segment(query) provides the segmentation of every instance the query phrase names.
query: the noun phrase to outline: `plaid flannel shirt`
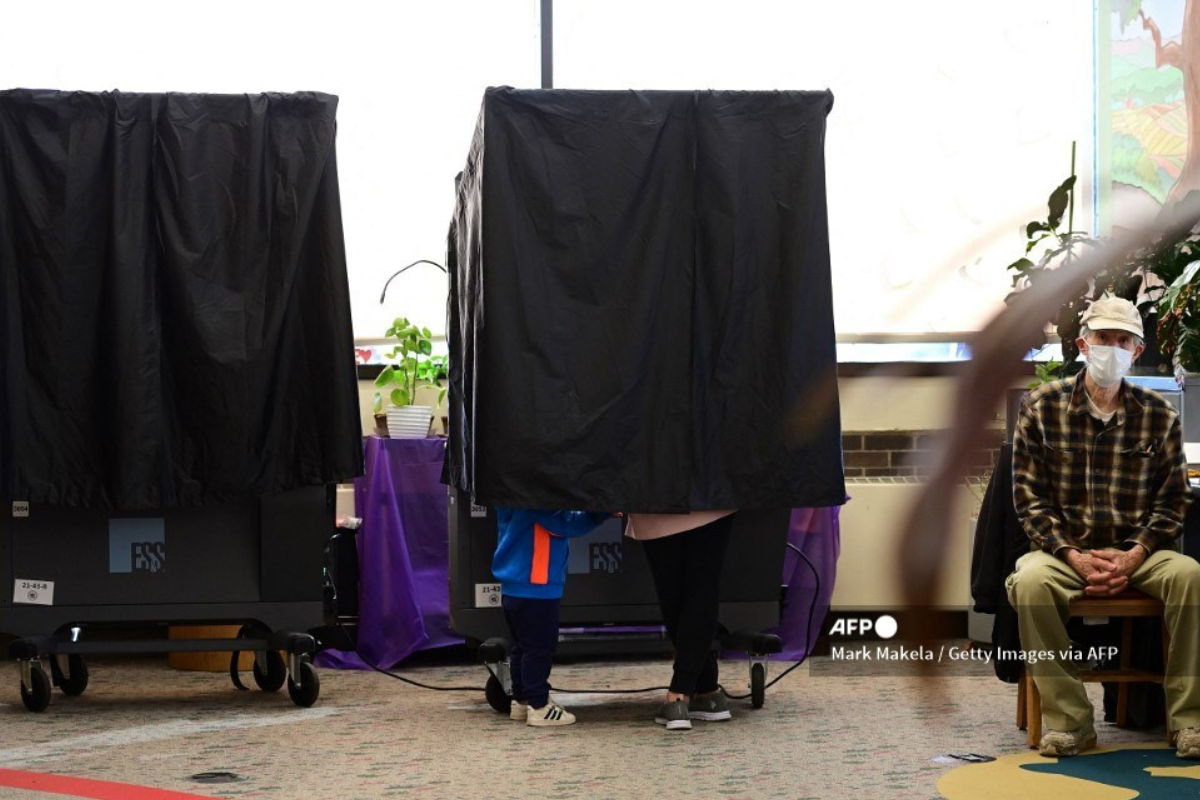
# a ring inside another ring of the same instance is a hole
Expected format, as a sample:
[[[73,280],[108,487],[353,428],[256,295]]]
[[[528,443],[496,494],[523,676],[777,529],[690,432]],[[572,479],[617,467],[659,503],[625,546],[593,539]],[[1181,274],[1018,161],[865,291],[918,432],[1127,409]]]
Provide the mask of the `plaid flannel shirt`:
[[[1083,372],[1077,376],[1038,387],[1024,397],[1013,444],[1013,487],[1015,508],[1025,530],[1035,546],[1057,556],[1066,548],[1093,549],[1116,546],[1125,549],[1141,543],[1150,553],[1175,539],[1182,531],[1185,512],[1190,500],[1179,415],[1160,395],[1124,381],[1117,410],[1106,425],[1089,414]]]

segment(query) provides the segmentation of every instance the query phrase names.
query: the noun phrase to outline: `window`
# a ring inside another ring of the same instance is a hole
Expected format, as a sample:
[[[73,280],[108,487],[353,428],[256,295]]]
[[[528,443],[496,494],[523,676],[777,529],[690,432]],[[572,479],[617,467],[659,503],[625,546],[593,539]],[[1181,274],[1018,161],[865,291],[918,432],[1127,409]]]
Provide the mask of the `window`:
[[[1021,224],[1044,216],[1045,197],[1069,174],[1071,141],[1080,142],[1079,175],[1090,175],[1093,116],[1093,5],[1016,0],[996,4],[933,0],[919,3],[805,3],[776,0],[645,2],[641,0],[572,0],[554,4],[554,80],[556,87],[591,89],[831,89],[835,94],[826,147],[835,316],[839,334],[960,332],[977,330],[1001,308],[1011,280],[1004,267],[1022,255]],[[1076,220],[1091,220],[1091,210],[1076,208]]]
[[[539,7],[537,0],[459,0],[431,3],[345,3],[211,0],[203,4],[125,0],[119,4],[77,1],[9,4],[0,33],[0,71],[5,87],[101,91],[246,93],[311,90],[339,95],[339,175],[356,338],[380,338],[393,317],[403,314],[440,333],[444,327],[447,280],[439,270],[422,265],[393,281],[384,307],[378,303],[383,283],[395,270],[421,257],[444,263],[446,235],[453,208],[455,176],[464,164],[484,90],[489,85],[538,86],[540,82]]]

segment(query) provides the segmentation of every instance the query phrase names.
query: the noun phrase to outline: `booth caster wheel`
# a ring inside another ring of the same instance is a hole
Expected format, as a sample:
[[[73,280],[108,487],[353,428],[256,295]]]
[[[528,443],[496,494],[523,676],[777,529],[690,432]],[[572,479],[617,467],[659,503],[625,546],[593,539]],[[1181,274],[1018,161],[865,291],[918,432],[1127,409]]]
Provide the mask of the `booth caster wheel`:
[[[320,689],[320,683],[317,671],[313,665],[308,661],[306,657],[302,657],[299,668],[301,682],[298,686],[291,676],[287,678],[288,693],[295,704],[301,707],[311,707],[319,697]]]
[[[750,673],[751,681],[751,696],[752,708],[757,709],[761,708],[764,704],[765,694],[765,666],[761,663],[755,663],[751,665]]]
[[[265,674],[259,666],[259,660],[256,656],[252,666],[252,673],[255,682],[263,692],[277,692],[288,679],[287,667],[281,655],[277,651],[271,650],[266,652],[266,659],[267,669]]]
[[[51,673],[53,681],[65,695],[72,697],[82,695],[88,685],[89,679],[88,669],[83,657],[77,654],[67,655],[67,675],[62,672],[57,657],[51,657]]]
[[[30,677],[31,687],[27,688],[23,681],[21,685],[21,698],[26,708],[32,712],[42,712],[48,707],[51,696],[51,682],[44,669],[39,664],[30,668]]]
[[[503,714],[509,714],[511,710],[512,698],[505,690],[500,681],[494,675],[489,677],[485,686],[485,693],[487,701],[492,708],[496,711]]]

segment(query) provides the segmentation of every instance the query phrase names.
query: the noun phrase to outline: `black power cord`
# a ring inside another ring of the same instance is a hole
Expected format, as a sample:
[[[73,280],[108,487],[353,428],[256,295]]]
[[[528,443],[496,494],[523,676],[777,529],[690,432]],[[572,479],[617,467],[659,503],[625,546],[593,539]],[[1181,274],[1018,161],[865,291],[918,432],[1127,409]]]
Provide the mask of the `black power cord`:
[[[785,670],[764,686],[764,691],[772,686],[806,661],[811,653],[814,643],[812,639],[812,625],[817,601],[820,596],[820,576],[811,561],[801,550],[789,541],[786,546],[794,551],[808,566],[814,578],[814,586],[813,601],[810,605],[805,634],[805,648],[803,657]],[[741,695],[731,695],[726,692],[727,698],[738,700],[751,698],[751,694]]]
[[[336,628],[341,632],[347,642],[352,643],[354,653],[360,660],[374,671],[413,686],[436,691],[453,691],[486,692],[486,688],[475,686],[437,686],[426,684],[407,678],[384,669],[362,654],[357,645],[357,636],[352,636],[342,623],[340,616],[334,614]],[[338,597],[336,582],[336,569],[332,562],[330,549],[338,535],[346,535],[339,533],[330,537],[323,552],[325,578],[325,588],[329,593],[334,609],[336,609]],[[355,529],[346,528],[341,530],[349,531],[351,536],[356,536]],[[357,553],[357,544],[354,549]]]
[[[811,652],[813,645],[811,633],[817,598],[820,598],[820,577],[812,562],[799,548],[788,541],[787,547],[796,552],[809,568],[814,578],[814,602],[810,605],[805,634],[805,649],[804,656],[764,686],[764,691],[772,686],[806,661]],[[409,679],[382,668],[363,655],[357,648],[356,637],[351,637],[338,617],[335,626],[347,637],[347,641],[355,642],[354,653],[372,670],[410,685],[436,691],[451,691],[486,692],[486,688],[455,686],[434,686]],[[563,688],[552,686],[552,691],[567,694],[638,694],[661,691],[669,691],[669,687],[663,686],[621,690],[611,689],[579,689]],[[722,685],[721,689],[729,699],[739,700],[751,698],[751,694],[741,695],[730,695]],[[490,664],[484,663],[485,667],[491,676],[498,681],[502,681]],[[328,544],[325,550],[326,570],[328,575],[330,565]],[[335,604],[337,599],[336,586],[330,583],[326,586],[332,590]]]

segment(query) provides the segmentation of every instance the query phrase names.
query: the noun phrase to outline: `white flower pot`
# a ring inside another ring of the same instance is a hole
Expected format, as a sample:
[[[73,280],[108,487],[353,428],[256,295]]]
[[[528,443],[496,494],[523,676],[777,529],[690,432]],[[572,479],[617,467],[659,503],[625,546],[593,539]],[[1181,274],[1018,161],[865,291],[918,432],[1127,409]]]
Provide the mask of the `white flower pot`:
[[[424,438],[428,435],[433,414],[433,409],[428,406],[410,406],[390,407],[387,412],[387,425],[390,438]]]

